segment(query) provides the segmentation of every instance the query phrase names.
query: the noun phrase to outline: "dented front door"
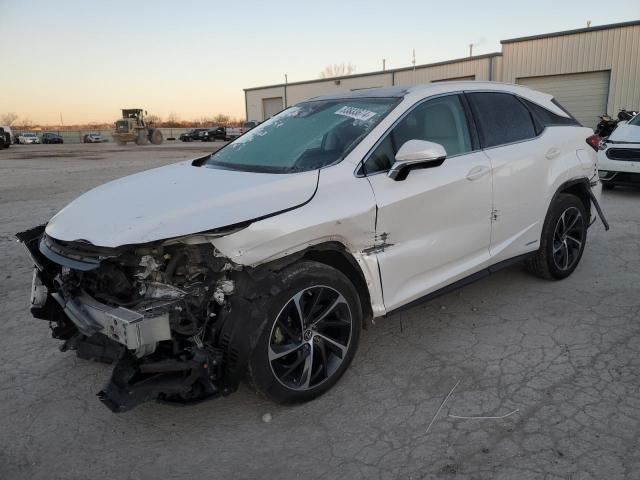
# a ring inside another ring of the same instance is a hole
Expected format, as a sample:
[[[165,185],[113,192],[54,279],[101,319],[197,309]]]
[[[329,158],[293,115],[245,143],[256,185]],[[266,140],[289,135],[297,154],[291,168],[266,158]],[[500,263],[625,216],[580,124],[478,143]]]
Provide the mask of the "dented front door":
[[[488,158],[480,151],[447,158],[442,165],[433,168],[413,170],[404,181],[395,181],[383,173],[368,177],[375,194],[378,208],[376,228],[376,253],[379,262],[385,307],[389,311],[469,275],[485,267],[489,259],[490,227],[492,183]]]

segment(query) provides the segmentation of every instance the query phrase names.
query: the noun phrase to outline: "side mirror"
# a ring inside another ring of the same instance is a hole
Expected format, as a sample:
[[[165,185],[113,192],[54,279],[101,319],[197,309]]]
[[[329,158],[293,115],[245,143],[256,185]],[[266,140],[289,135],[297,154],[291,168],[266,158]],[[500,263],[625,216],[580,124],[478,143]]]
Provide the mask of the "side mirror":
[[[406,179],[410,171],[415,168],[430,168],[438,166],[442,164],[446,158],[447,154],[443,146],[433,142],[421,140],[409,140],[402,145],[395,156],[396,160],[388,173],[388,177],[396,181],[400,181]]]

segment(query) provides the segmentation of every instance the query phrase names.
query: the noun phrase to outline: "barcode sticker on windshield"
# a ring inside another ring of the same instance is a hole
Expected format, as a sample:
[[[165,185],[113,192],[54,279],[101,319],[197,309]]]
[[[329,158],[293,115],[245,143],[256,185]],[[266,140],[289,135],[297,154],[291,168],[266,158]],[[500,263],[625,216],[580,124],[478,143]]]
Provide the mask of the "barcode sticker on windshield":
[[[366,121],[370,119],[376,115],[376,113],[368,110],[354,107],[344,106],[337,110],[334,114],[350,117],[362,121]]]

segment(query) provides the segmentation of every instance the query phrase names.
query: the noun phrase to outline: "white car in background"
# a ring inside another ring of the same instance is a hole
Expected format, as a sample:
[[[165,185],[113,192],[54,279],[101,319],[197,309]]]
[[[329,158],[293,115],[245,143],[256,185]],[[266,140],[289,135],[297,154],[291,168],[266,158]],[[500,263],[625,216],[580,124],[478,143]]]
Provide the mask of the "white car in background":
[[[616,185],[625,186],[640,186],[640,113],[627,122],[620,122],[609,137],[600,142],[600,150],[598,154],[598,162],[600,179],[605,189],[613,189]]]
[[[65,341],[64,349],[76,349],[79,357],[118,361],[111,379],[99,397],[112,411],[123,411],[151,398],[183,404],[233,392],[243,378],[275,402],[301,402],[317,397],[334,385],[354,357],[364,322],[406,307],[525,259],[531,272],[551,280],[565,279],[577,268],[586,244],[588,228],[596,210],[608,229],[598,204],[601,188],[596,168],[596,150],[585,141],[592,131],[583,127],[548,95],[515,85],[471,81],[361,90],[314,98],[284,110],[209,156],[143,172],[100,186],[75,199],[46,224],[18,234],[36,263],[32,291],[32,314],[51,322],[54,337]]]
[[[21,144],[40,144],[41,142],[39,137],[34,133],[21,133],[18,137],[18,143]]]
[[[83,137],[83,143],[100,143],[104,140],[103,139],[101,135],[97,133],[88,133],[90,134],[85,134]]]

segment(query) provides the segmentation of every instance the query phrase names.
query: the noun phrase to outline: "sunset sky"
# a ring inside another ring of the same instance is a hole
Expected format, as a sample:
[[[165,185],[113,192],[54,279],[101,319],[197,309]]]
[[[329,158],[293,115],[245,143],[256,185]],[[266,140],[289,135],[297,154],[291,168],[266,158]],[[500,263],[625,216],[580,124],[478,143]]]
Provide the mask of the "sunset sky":
[[[507,2],[487,0],[482,2],[436,1],[280,1],[262,2],[246,0],[241,2],[169,1],[58,1],[0,0],[0,36],[3,45],[0,67],[0,113],[12,112],[38,123],[58,124],[61,113],[65,124],[114,121],[122,107],[141,107],[164,118],[173,111],[183,120],[224,113],[244,117],[244,88],[283,82],[286,72],[290,82],[315,78],[326,65],[351,61],[359,73],[381,69],[382,58],[387,58],[387,68],[409,66],[413,47],[419,64],[468,56],[468,43],[475,43],[474,54],[500,51],[500,39],[584,27],[589,19],[595,25],[640,19],[640,0],[613,1],[614,9],[601,1],[563,1]]]

